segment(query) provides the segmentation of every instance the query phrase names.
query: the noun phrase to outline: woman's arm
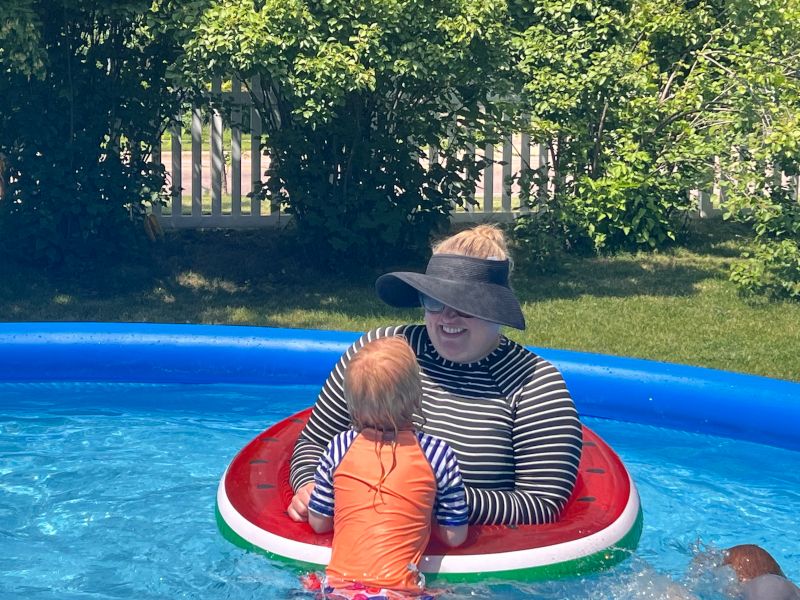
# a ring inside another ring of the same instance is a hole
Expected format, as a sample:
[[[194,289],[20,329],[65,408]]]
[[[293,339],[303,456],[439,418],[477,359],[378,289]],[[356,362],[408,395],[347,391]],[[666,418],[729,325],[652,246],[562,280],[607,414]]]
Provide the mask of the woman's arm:
[[[535,372],[529,381],[521,388],[517,401],[512,434],[515,462],[515,490],[505,491],[466,487],[467,501],[470,508],[470,522],[488,524],[530,524],[549,523],[557,521],[574,488],[582,449],[582,428],[577,412],[561,375],[549,362],[539,359]]]
[[[352,356],[365,343],[363,335],[342,355],[322,387],[307,423],[301,432],[294,448],[290,463],[290,483],[296,492],[314,481],[314,475],[321,456],[326,446],[335,435],[349,428],[350,420],[343,389],[344,372]]]

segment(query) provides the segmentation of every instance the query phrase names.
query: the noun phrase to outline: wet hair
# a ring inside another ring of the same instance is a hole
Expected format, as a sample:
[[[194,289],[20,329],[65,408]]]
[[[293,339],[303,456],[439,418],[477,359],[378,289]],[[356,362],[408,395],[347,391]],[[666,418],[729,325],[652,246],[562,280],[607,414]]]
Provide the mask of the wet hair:
[[[745,544],[732,547],[723,552],[723,563],[732,567],[740,581],[746,581],[767,574],[777,575],[785,577],[777,561],[765,550],[759,546],[752,544]]]
[[[348,364],[344,378],[344,393],[353,426],[358,432],[367,427],[386,432],[393,432],[395,436],[400,429],[413,426],[413,415],[421,411],[422,392],[419,368],[415,355],[405,339],[401,337],[386,337],[369,342],[358,351]]]
[[[482,224],[462,231],[446,238],[437,243],[433,247],[433,254],[457,254],[484,259],[509,260],[511,263],[511,258],[503,231],[495,225]]]

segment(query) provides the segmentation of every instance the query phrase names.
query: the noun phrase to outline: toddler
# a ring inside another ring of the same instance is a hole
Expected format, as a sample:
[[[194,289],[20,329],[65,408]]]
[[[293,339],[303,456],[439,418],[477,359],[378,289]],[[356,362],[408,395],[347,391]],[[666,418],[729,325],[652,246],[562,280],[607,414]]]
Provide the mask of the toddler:
[[[466,539],[468,512],[462,478],[454,452],[443,440],[415,431],[413,416],[421,413],[421,386],[419,369],[414,353],[402,337],[389,337],[372,341],[359,350],[348,365],[344,381],[344,391],[353,428],[335,436],[328,445],[320,460],[309,505],[309,523],[318,534],[334,529],[332,554],[322,589],[328,598],[400,598],[424,593],[424,578],[417,568],[433,531],[447,546],[456,547]]]

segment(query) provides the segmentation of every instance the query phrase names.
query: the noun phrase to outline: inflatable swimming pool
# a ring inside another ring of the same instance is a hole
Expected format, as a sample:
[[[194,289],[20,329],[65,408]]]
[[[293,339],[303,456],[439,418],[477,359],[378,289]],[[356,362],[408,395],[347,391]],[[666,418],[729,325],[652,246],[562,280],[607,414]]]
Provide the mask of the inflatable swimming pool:
[[[358,337],[358,333],[242,327],[105,323],[0,323],[0,381],[107,381],[169,383],[320,384],[342,352]],[[800,384],[722,371],[602,355],[532,348],[560,368],[582,415],[726,436],[798,450],[800,438],[796,433],[800,418]]]
[[[321,385],[336,360],[360,334],[352,332],[223,326],[111,323],[1,323],[0,328],[0,381],[108,381],[165,383],[310,384]],[[800,422],[800,383],[710,369],[605,355],[531,347],[559,368],[582,415],[726,436],[800,451],[797,427]]]
[[[621,560],[636,547],[641,533],[642,518],[638,493],[621,460],[594,432],[584,427],[584,447],[576,489],[558,523],[532,526],[471,526],[467,543],[456,549],[446,548],[434,541],[429,545],[420,567],[428,577],[459,581],[494,579],[548,579],[566,575],[578,575],[602,569]],[[236,455],[220,481],[217,496],[217,520],[223,535],[233,543],[309,569],[323,570],[330,558],[331,534],[318,535],[305,523],[294,523],[285,510],[293,494],[288,482],[289,461],[295,441],[310,413],[308,409],[273,426],[258,436]]]

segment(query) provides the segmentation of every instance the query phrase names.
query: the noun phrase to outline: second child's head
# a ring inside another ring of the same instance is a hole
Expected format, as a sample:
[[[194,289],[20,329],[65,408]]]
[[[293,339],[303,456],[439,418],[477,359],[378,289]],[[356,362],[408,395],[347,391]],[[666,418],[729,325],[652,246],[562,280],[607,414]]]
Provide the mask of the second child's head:
[[[368,428],[394,432],[413,426],[413,414],[419,412],[422,394],[419,367],[414,354],[407,342],[401,337],[379,338],[368,343],[356,353],[345,371],[344,392],[354,428],[358,431]]]

